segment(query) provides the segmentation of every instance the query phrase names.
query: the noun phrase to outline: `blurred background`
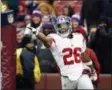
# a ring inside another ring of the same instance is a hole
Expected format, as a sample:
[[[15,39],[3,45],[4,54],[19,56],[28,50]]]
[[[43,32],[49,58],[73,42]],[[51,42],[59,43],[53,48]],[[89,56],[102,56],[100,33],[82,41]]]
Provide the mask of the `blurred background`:
[[[98,61],[96,65],[97,71],[101,74],[112,74],[112,0],[72,0],[66,1],[68,0],[1,0],[2,7],[1,11],[2,15],[1,21],[2,27],[2,31],[1,31],[4,36],[2,36],[2,40],[4,45],[7,46],[7,50],[3,52],[8,52],[6,56],[2,58],[6,58],[8,54],[10,54],[9,50],[8,46],[9,47],[15,50],[22,47],[22,40],[25,35],[28,34],[32,37],[33,41],[34,47],[32,52],[38,57],[40,68],[41,73],[59,73],[56,63],[49,49],[47,49],[41,41],[36,39],[35,35],[36,31],[34,31],[36,30],[28,31],[27,27],[32,27],[47,35],[51,33],[56,33],[55,27],[56,27],[55,23],[57,16],[61,15],[65,15],[73,19],[73,33],[77,32],[82,34],[86,39],[88,51],[89,53],[93,52],[92,57],[94,58],[90,58],[94,60],[94,59]],[[13,31],[9,33],[11,34],[5,34],[9,32],[9,31],[5,28],[12,30]],[[7,16],[9,14],[11,13],[14,15],[9,15],[8,22],[7,20]],[[15,44],[11,46],[6,44],[10,44],[11,43],[9,42],[13,43]],[[10,42],[7,40],[10,39]],[[10,26],[6,25],[11,25],[11,28]],[[11,36],[9,35],[13,35],[13,37]],[[14,29],[14,30],[11,29],[15,28]],[[11,39],[14,38],[16,39]],[[12,62],[14,61],[9,61]]]

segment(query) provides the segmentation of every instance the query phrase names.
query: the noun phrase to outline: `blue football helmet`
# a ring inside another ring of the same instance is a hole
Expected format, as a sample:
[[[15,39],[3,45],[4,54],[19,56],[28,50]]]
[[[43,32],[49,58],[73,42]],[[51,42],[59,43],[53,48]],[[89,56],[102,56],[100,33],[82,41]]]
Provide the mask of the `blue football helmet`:
[[[72,31],[71,18],[70,18],[66,16],[60,15],[62,16],[57,17],[56,22],[56,28],[57,26],[56,30],[59,35],[65,38],[68,37],[68,36]]]

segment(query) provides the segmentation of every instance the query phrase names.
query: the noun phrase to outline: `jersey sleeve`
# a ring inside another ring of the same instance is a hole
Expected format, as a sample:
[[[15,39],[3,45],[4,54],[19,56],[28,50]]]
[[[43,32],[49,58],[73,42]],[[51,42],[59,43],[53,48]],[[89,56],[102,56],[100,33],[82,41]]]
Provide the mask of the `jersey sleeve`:
[[[86,40],[82,34],[80,34],[80,37],[82,45],[81,49],[81,53],[85,52],[86,48]]]
[[[82,53],[85,52],[86,48],[86,41],[83,37],[82,44],[82,51],[81,49]]]
[[[47,36],[51,38],[51,48],[50,46],[51,49],[55,48],[56,44],[55,34],[50,34]]]

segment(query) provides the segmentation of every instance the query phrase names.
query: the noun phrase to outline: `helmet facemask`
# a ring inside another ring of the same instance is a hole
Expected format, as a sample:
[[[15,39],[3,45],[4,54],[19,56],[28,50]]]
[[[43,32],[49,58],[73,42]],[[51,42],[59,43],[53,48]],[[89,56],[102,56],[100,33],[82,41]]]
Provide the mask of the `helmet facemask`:
[[[62,24],[58,24],[57,27],[57,32],[60,36],[64,38],[68,37],[72,30],[71,27],[70,23],[60,23]]]

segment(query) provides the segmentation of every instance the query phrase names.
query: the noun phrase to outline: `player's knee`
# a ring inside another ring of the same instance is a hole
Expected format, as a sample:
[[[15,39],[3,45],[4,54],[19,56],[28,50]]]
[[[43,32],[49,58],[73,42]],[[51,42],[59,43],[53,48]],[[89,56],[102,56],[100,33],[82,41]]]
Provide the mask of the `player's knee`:
[[[86,89],[84,90],[90,90],[88,89],[93,90],[94,89],[93,85],[81,85],[76,88],[78,89],[84,89],[82,90]]]
[[[94,89],[94,87],[89,77],[87,76],[89,75],[84,75],[79,79],[78,86],[77,88],[80,89]]]
[[[86,87],[82,89],[88,89],[93,90],[94,88],[92,84],[90,85],[84,86]]]

